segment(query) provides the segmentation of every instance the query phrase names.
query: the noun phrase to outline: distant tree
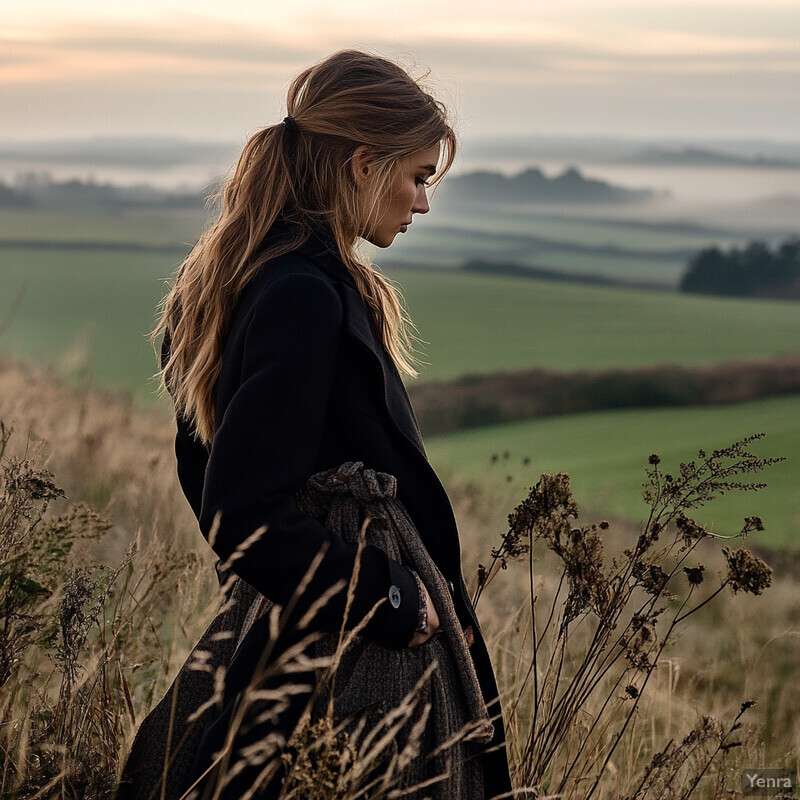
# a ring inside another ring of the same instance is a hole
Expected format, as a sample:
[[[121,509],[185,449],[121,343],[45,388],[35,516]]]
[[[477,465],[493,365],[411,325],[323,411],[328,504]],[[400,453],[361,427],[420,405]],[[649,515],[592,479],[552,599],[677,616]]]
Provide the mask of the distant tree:
[[[726,253],[715,246],[701,250],[690,261],[680,283],[680,290],[686,292],[732,296],[749,296],[800,299],[800,237],[794,236],[772,250],[765,241],[753,240],[742,249],[734,247]]]
[[[800,237],[794,236],[787,240],[777,249],[775,263],[776,279],[788,287],[789,294],[794,297],[800,297]]]
[[[29,208],[34,204],[31,196],[24,192],[16,190],[0,182],[0,207],[11,208]]]

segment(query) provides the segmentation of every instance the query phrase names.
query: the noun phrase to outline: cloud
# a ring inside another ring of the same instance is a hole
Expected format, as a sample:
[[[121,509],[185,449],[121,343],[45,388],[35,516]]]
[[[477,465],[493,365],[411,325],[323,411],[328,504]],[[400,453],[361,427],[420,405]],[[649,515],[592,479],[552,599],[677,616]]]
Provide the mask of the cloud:
[[[263,109],[279,111],[291,74],[338,48],[357,45],[375,49],[405,63],[416,59],[431,68],[435,84],[455,98],[467,118],[492,120],[501,115],[513,129],[563,125],[569,129],[582,119],[596,130],[607,125],[648,124],[654,108],[665,109],[664,124],[701,118],[706,126],[716,112],[719,120],[756,114],[769,120],[799,101],[800,51],[791,35],[793,18],[788,10],[775,16],[784,24],[780,31],[764,23],[747,28],[755,7],[741,5],[722,18],[714,5],[717,26],[712,25],[712,7],[680,2],[661,5],[565,0],[568,9],[582,11],[569,18],[561,6],[520,6],[519,14],[461,14],[448,25],[436,24],[447,15],[447,6],[431,17],[403,18],[396,28],[375,22],[380,12],[372,6],[356,19],[353,13],[303,7],[294,18],[278,25],[256,24],[185,14],[114,24],[96,21],[39,30],[29,27],[8,28],[0,43],[0,86],[15,113],[0,124],[0,135],[20,134],[59,115],[59,123],[157,131],[204,123],[196,107],[224,109],[224,116],[212,123],[219,136],[263,122]]]
[[[462,69],[490,80],[520,78],[524,81],[555,80],[583,71],[590,80],[592,72],[626,72],[633,68],[656,70],[700,67],[725,69],[744,58],[750,70],[770,71],[777,64],[800,64],[800,54],[794,38],[784,38],[779,30],[758,35],[726,32],[717,12],[717,30],[706,30],[707,7],[697,6],[692,13],[679,14],[674,3],[661,9],[661,24],[655,25],[660,10],[630,7],[628,17],[615,7],[598,16],[595,5],[587,7],[584,17],[567,23],[550,9],[516,24],[515,18],[483,19],[467,15],[453,20],[446,28],[424,26],[414,39],[414,49],[429,63],[436,62],[450,72]],[[154,23],[86,24],[56,32],[3,37],[0,81],[61,79],[72,70],[84,75],[93,66],[99,72],[147,69],[148,64],[180,74],[210,72],[223,69],[235,79],[248,69],[265,75],[281,68],[286,75],[338,47],[349,46],[354,40],[368,42],[386,50],[403,50],[399,30],[386,35],[386,26],[373,23],[371,19],[321,13],[313,17],[307,14],[301,18],[303,31],[213,20],[196,15],[166,18]],[[30,69],[25,73],[3,69],[24,64]]]
[[[294,67],[318,56],[312,46],[289,43],[283,38],[253,35],[243,36],[239,30],[221,31],[215,36],[194,36],[188,31],[156,31],[132,28],[121,33],[117,30],[100,30],[63,33],[58,36],[34,39],[0,39],[1,52],[12,55],[0,62],[0,82],[33,81],[58,83],[66,79],[84,78],[92,74],[118,75],[127,72],[132,76],[157,69],[167,76],[189,73],[214,73],[222,69],[235,75],[246,69],[261,73],[279,69],[284,76]],[[8,69],[24,64],[27,70]]]

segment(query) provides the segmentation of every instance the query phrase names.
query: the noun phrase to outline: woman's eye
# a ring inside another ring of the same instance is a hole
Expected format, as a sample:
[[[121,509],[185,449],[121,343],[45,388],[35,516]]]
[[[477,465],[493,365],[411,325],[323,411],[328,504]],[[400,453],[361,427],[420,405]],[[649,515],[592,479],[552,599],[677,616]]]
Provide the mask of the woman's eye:
[[[428,181],[422,178],[418,177],[416,179],[416,184],[418,185],[422,185],[427,187],[430,185]]]

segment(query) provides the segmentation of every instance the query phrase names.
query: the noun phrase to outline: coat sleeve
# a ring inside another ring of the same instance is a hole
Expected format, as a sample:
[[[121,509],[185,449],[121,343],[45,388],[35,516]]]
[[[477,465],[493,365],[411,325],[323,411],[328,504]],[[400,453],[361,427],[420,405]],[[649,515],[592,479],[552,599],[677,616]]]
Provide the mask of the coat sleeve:
[[[283,606],[290,600],[318,552],[325,546],[325,556],[299,601],[298,614],[338,581],[349,583],[355,566],[356,546],[345,542],[298,508],[293,494],[312,474],[323,431],[327,402],[335,370],[343,321],[342,303],[334,287],[322,278],[308,274],[292,274],[274,281],[257,300],[246,329],[239,387],[219,415],[206,470],[199,523],[203,533],[208,539],[218,516],[216,531],[209,542],[224,561],[260,527],[267,530],[248,546],[244,555],[233,562],[231,569],[261,593]],[[369,545],[363,549],[348,628],[360,621],[378,601],[383,601],[364,632],[369,637],[393,647],[405,647],[412,638],[417,622],[419,595],[413,575],[379,549]],[[329,601],[315,620],[320,630],[335,631],[341,627],[347,595],[346,588]]]

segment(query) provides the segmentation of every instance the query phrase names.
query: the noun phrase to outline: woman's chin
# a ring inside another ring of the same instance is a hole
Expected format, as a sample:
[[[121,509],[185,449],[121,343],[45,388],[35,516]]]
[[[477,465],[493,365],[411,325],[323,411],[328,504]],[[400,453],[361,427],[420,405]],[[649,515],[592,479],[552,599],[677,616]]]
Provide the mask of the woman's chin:
[[[364,236],[365,240],[374,246],[383,249],[388,248],[393,242],[397,234],[395,234],[380,236],[382,235]]]

